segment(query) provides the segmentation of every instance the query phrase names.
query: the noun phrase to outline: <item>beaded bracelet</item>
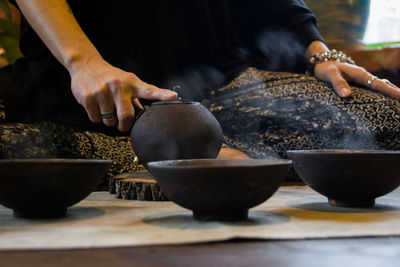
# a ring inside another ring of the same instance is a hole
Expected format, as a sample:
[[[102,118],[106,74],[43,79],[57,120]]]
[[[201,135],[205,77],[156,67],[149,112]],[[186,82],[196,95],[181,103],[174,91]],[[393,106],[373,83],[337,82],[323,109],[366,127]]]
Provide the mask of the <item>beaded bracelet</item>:
[[[336,61],[343,62],[351,64],[355,64],[355,61],[351,59],[351,58],[341,51],[338,51],[334,49],[330,51],[326,51],[319,53],[314,54],[316,55],[311,56],[307,62],[307,69],[306,74],[309,75],[313,75],[314,73],[315,66],[319,63],[329,61]]]

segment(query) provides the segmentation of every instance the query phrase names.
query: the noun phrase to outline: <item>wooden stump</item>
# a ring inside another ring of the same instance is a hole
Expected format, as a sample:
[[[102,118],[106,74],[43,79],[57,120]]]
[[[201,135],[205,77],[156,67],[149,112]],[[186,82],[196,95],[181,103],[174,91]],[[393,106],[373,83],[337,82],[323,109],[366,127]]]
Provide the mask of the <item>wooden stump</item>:
[[[131,173],[124,173],[111,178],[109,186],[110,193],[115,193],[117,198],[124,199],[134,200],[151,201],[166,201],[168,200],[163,193],[161,189],[154,178],[149,172],[145,170],[137,171]]]

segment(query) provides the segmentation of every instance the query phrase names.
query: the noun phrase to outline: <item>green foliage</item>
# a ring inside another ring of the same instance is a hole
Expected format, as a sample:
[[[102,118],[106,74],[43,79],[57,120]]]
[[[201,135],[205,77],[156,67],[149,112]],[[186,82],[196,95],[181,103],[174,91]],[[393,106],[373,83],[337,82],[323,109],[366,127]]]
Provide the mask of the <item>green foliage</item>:
[[[386,42],[376,43],[368,44],[366,47],[367,50],[371,50],[384,48],[389,47],[400,47],[400,41],[396,42],[396,41],[392,42]]]
[[[19,49],[19,41],[20,33],[19,26],[15,24],[11,21],[12,15],[11,11],[8,4],[8,0],[0,0],[0,6],[6,13],[9,19],[10,20],[4,19],[0,19],[0,44],[5,50],[7,58],[9,63],[13,63],[17,59],[22,56],[22,55]]]

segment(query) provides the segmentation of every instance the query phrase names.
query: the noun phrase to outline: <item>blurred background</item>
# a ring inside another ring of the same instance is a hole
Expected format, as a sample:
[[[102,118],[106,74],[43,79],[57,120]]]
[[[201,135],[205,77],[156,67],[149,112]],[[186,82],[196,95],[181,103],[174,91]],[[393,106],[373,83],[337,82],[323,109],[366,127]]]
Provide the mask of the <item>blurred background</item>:
[[[308,7],[314,11],[318,18],[318,26],[322,35],[330,48],[334,48],[342,50],[353,58],[358,65],[362,66],[372,73],[380,77],[389,79],[400,87],[400,0],[304,0]]]
[[[6,0],[0,0],[0,68],[10,63],[13,63],[17,58],[21,56],[18,46],[19,34],[19,29],[20,15],[19,11]]]
[[[318,26],[327,43],[331,46],[348,48],[352,47],[359,48],[374,48],[374,47],[400,44],[400,0],[305,0],[305,2],[314,12],[318,18]]]

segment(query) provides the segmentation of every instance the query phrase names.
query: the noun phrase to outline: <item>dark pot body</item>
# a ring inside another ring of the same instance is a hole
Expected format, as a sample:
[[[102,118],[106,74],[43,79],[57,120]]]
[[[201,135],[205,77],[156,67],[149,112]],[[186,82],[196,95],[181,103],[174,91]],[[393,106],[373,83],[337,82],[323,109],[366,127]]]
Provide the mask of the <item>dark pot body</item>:
[[[204,106],[197,102],[179,101],[160,101],[152,104],[135,123],[131,133],[132,146],[139,159],[142,164],[146,164],[151,161],[185,159],[216,158],[222,145],[222,130],[220,124],[216,119]]]

